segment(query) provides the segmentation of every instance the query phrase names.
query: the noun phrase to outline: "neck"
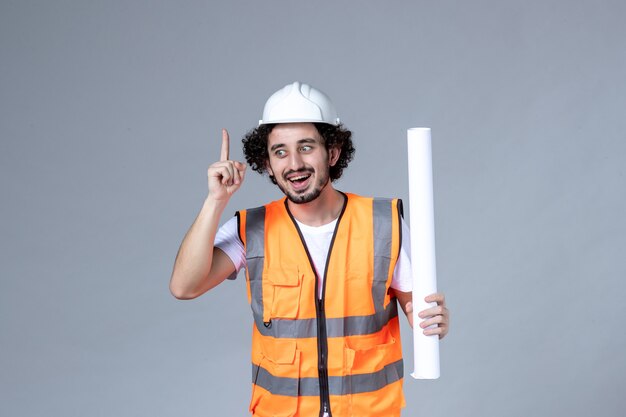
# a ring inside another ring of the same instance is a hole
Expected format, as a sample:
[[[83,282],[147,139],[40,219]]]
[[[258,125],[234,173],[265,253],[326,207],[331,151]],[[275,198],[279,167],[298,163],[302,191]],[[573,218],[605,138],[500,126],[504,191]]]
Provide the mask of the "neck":
[[[339,217],[344,203],[344,195],[335,189],[329,182],[324,188],[321,194],[314,200],[308,203],[300,204],[293,203],[289,199],[287,202],[291,214],[300,222],[310,226],[321,226],[331,222]]]

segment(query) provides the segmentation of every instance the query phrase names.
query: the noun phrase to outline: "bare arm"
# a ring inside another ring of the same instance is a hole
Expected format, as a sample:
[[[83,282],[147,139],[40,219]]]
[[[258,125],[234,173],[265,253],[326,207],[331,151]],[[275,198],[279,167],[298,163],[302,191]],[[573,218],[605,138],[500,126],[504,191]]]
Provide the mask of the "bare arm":
[[[222,251],[214,246],[214,241],[223,208],[208,196],[199,214],[182,241],[175,261],[170,283],[170,291],[178,299],[190,299],[195,298],[224,281],[236,269],[229,257]]]
[[[405,292],[394,289],[392,290],[396,297],[401,308],[405,314],[408,320],[410,326],[413,327],[412,306],[412,292]]]
[[[229,137],[227,132],[223,129],[222,142],[222,148],[220,161],[210,166],[208,172],[209,193],[199,214],[182,241],[175,261],[170,283],[170,291],[176,298],[183,299],[195,298],[219,284],[236,270],[230,258],[221,250],[213,246],[220,218],[230,198],[239,188],[245,176],[245,164],[228,160]]]

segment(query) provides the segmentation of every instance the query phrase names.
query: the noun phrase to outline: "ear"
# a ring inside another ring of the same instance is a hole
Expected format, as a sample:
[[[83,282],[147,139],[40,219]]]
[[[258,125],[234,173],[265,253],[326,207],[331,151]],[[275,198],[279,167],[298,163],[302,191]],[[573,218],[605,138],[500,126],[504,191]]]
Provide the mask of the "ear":
[[[341,152],[341,148],[333,147],[329,149],[329,166],[334,166],[337,162],[339,158]]]
[[[269,161],[269,159],[265,161],[265,168],[268,173],[269,176],[274,176],[273,171],[271,168]]]

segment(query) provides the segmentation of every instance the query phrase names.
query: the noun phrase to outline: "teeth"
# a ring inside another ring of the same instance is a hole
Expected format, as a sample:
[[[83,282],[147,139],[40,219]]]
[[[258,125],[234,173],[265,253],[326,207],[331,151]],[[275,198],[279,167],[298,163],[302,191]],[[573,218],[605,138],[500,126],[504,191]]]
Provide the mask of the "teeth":
[[[291,181],[297,181],[305,179],[309,177],[309,175],[305,175],[301,176],[295,177],[288,179]]]

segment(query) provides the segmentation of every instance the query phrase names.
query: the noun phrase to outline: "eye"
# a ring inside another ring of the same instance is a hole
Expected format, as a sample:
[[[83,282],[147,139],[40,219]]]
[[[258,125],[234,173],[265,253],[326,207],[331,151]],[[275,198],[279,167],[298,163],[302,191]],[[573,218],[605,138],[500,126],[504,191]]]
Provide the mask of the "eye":
[[[312,151],[313,147],[309,145],[305,145],[301,147],[301,151],[306,152]]]

